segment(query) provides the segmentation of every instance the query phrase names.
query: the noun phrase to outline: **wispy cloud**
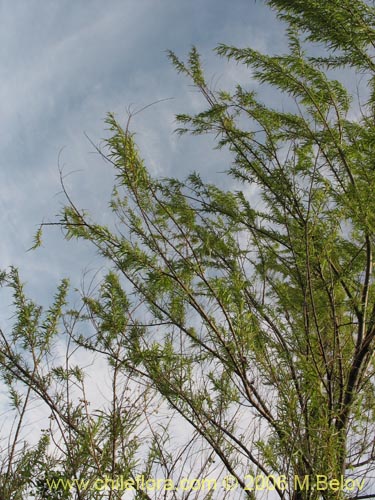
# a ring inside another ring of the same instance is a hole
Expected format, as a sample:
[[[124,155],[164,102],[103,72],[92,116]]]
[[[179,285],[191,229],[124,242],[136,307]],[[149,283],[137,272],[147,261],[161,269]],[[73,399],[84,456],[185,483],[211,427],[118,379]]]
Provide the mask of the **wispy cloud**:
[[[271,50],[277,30],[269,30],[273,18],[263,5],[246,0],[207,0],[196,2],[189,0],[122,0],[80,2],[67,1],[21,0],[17,2],[1,2],[0,9],[0,224],[2,236],[0,251],[0,270],[12,264],[20,268],[21,278],[29,283],[25,291],[42,304],[49,304],[60,277],[71,276],[73,286],[79,287],[83,270],[97,269],[102,263],[93,249],[81,242],[65,242],[59,229],[51,229],[45,232],[45,245],[36,252],[25,252],[31,246],[33,234],[42,220],[53,220],[63,203],[57,165],[59,153],[64,175],[76,171],[65,178],[66,185],[77,205],[89,209],[104,218],[108,216],[107,203],[114,179],[112,171],[94,151],[84,132],[96,143],[107,134],[103,120],[108,111],[114,111],[120,119],[126,120],[126,109],[131,104],[135,110],[159,99],[175,98],[151,107],[134,118],[133,126],[145,160],[154,174],[183,176],[196,169],[211,178],[228,167],[229,158],[224,152],[212,151],[210,138],[178,138],[173,134],[175,114],[182,111],[193,112],[202,107],[202,100],[191,88],[188,81],[176,73],[166,56],[165,49],[172,49],[183,59],[193,43],[199,48],[208,74],[217,88],[251,81],[250,75],[237,65],[228,65],[213,54],[212,49],[220,42]],[[3,293],[0,308],[0,327],[7,327],[11,321],[10,296]],[[0,391],[0,408],[4,405]]]

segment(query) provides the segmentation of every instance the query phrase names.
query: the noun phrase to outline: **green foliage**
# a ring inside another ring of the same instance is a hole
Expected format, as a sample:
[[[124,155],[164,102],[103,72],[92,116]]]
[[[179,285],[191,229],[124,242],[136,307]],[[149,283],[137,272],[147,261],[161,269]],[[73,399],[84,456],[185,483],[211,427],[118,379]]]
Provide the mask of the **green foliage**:
[[[117,171],[118,184],[110,206],[126,233],[97,237],[108,230],[91,224],[84,233],[112,263],[144,308],[144,314],[151,320],[136,344],[127,344],[140,371],[150,379],[159,393],[199,432],[230,471],[238,476],[254,463],[261,471],[290,477],[326,473],[335,478],[368,458],[369,435],[374,432],[373,412],[363,401],[373,401],[372,356],[375,341],[374,290],[372,274],[372,251],[374,243],[373,147],[371,107],[364,108],[361,120],[351,119],[352,97],[342,83],[328,76],[323,68],[345,65],[362,70],[372,83],[373,8],[362,2],[269,2],[288,23],[289,51],[286,55],[266,55],[249,48],[242,49],[221,45],[216,49],[219,55],[249,67],[258,83],[270,85],[290,98],[289,112],[260,103],[255,92],[239,86],[232,92],[208,89],[197,50],[193,47],[185,64],[172,52],[168,53],[177,70],[189,77],[207,102],[208,108],[195,115],[179,114],[180,133],[214,133],[219,147],[227,147],[233,154],[233,164],[228,173],[243,184],[243,190],[225,191],[205,183],[194,173],[184,182],[176,179],[152,180],[139,157],[133,135],[109,116],[113,136],[108,142],[109,154]],[[261,418],[262,440],[255,440],[256,427],[247,426],[248,439],[255,444],[256,453],[239,437],[243,419]],[[311,42],[325,43],[326,54],[319,58],[308,56]],[[246,194],[247,186],[257,187],[255,204]],[[67,211],[66,228],[68,235],[75,221]],[[367,436],[363,441],[353,438],[363,433]]]
[[[111,134],[106,155],[116,171],[116,183],[109,205],[115,219],[114,230],[95,222],[69,201],[59,219],[67,237],[91,241],[110,266],[95,294],[84,296],[81,310],[64,313],[68,283],[62,282],[52,305],[46,312],[27,298],[15,270],[1,278],[14,289],[15,324],[9,339],[2,335],[2,369],[14,409],[21,413],[29,398],[20,389],[20,381],[44,400],[68,437],[62,446],[64,457],[55,462],[50,474],[64,473],[75,477],[95,473],[126,471],[129,477],[141,472],[173,478],[233,474],[239,482],[238,497],[254,497],[242,480],[249,471],[288,478],[286,491],[275,485],[277,495],[295,500],[344,498],[346,493],[296,491],[294,478],[324,474],[334,479],[355,473],[367,478],[375,467],[373,447],[375,436],[374,405],[375,294],[373,251],[375,243],[374,104],[374,9],[369,2],[287,0],[266,1],[287,25],[288,53],[269,56],[253,49],[219,45],[217,54],[246,67],[257,84],[267,85],[285,99],[283,107],[262,102],[254,91],[240,85],[231,91],[209,89],[197,49],[193,46],[185,63],[172,52],[168,54],[177,71],[188,77],[202,95],[206,108],[194,115],[178,114],[179,133],[214,134],[218,148],[227,148],[234,159],[227,173],[227,190],[205,182],[197,172],[185,179],[154,179],[148,171],[128,126],[122,127],[111,113],[106,120]],[[70,345],[106,358],[112,378],[109,408],[89,411],[84,388],[85,371],[71,361],[69,348],[64,363],[50,363],[61,322],[67,331]],[[358,115],[354,97],[340,80],[340,67],[360,72],[365,101]],[[177,446],[173,430],[184,425],[189,438]],[[321,56],[311,55],[315,43],[320,44]],[[38,246],[42,234],[38,231],[35,242]],[[72,396],[78,387],[82,398]]]

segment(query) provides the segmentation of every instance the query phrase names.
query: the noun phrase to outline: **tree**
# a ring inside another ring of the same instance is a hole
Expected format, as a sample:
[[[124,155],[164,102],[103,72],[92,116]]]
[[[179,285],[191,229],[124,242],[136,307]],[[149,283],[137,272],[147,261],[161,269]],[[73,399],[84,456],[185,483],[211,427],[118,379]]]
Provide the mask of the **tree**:
[[[118,180],[110,203],[115,219],[114,230],[93,221],[69,199],[59,222],[68,237],[91,240],[110,267],[99,292],[83,297],[84,310],[70,313],[75,324],[66,329],[75,345],[106,356],[114,370],[138,386],[146,384],[148,397],[156,397],[164,422],[144,411],[138,417],[149,425],[148,451],[135,447],[148,456],[146,469],[136,459],[123,462],[133,475],[141,471],[177,481],[188,474],[195,478],[220,477],[216,491],[192,491],[196,498],[259,498],[263,490],[274,490],[280,498],[301,499],[374,498],[371,477],[375,464],[374,388],[375,290],[373,271],[373,252],[375,241],[374,86],[375,11],[368,1],[268,0],[269,4],[288,27],[289,52],[284,55],[264,55],[257,51],[220,45],[217,54],[251,68],[253,78],[289,97],[288,111],[262,103],[254,92],[238,85],[234,92],[211,90],[206,82],[197,50],[193,47],[185,64],[172,51],[169,55],[178,71],[188,76],[204,97],[207,108],[194,116],[179,114],[180,133],[216,134],[218,148],[229,148],[234,162],[226,175],[239,186],[227,191],[204,182],[197,172],[185,179],[153,179],[143,162],[128,124],[123,128],[111,113],[107,120],[112,135],[102,156],[113,165]],[[343,67],[361,75],[358,104],[339,79]],[[103,470],[117,471],[116,462],[122,456],[121,437],[112,431],[112,461],[103,462]],[[88,414],[80,431],[65,417],[65,422],[81,444],[89,422],[101,429],[100,421]],[[122,429],[129,424],[129,412],[124,421],[114,405],[107,417]],[[102,437],[90,431],[91,449],[103,451]],[[353,478],[346,491],[335,482],[326,486],[321,474],[329,480]],[[78,334],[81,322],[91,321],[96,335]],[[183,443],[174,430],[183,421],[188,439]],[[165,498],[180,498],[189,492],[168,491]],[[253,489],[252,476],[261,476],[258,492]],[[137,491],[138,499],[161,494]],[[320,44],[320,56],[313,55],[314,44]]]

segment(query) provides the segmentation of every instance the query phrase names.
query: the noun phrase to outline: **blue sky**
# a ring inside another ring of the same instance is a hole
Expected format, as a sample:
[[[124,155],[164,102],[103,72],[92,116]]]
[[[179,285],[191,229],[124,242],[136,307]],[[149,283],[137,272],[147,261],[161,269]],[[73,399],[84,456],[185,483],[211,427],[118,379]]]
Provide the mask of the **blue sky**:
[[[80,287],[85,272],[92,275],[103,263],[91,247],[83,242],[65,241],[59,228],[50,228],[44,232],[43,246],[36,251],[26,252],[41,221],[54,221],[65,201],[59,183],[58,157],[64,170],[66,187],[78,206],[89,210],[103,219],[110,218],[108,200],[114,181],[113,171],[94,151],[85,134],[96,144],[107,136],[104,121],[107,112],[114,112],[120,121],[127,121],[126,108],[138,109],[159,99],[174,98],[149,108],[134,119],[133,127],[144,158],[153,174],[183,176],[192,171],[200,171],[204,177],[223,182],[221,173],[229,166],[229,157],[224,152],[212,151],[213,141],[206,137],[179,137],[174,133],[176,113],[198,111],[202,105],[200,97],[183,76],[177,74],[167,57],[166,50],[171,49],[181,58],[185,58],[192,45],[196,45],[202,56],[208,79],[217,88],[233,87],[237,83],[252,84],[250,75],[243,69],[218,58],[212,50],[220,42],[241,46],[251,46],[269,52],[279,48],[283,30],[262,2],[250,0],[118,0],[16,0],[12,2],[5,0],[0,3],[0,223],[2,239],[0,249],[0,270],[12,265],[19,267],[21,279],[27,283],[26,294],[45,306],[50,303],[60,280],[69,276],[73,287]],[[9,296],[3,289],[0,304],[0,327],[7,330],[14,319],[8,304]],[[45,407],[35,410],[36,430],[45,416]],[[0,404],[5,395],[0,391]]]
[[[202,105],[200,98],[183,76],[177,74],[167,58],[165,50],[170,49],[184,59],[192,44],[198,47],[209,78],[216,87],[230,87],[239,82],[251,85],[250,75],[244,70],[217,57],[212,50],[220,42],[241,46],[251,46],[271,53],[280,47],[283,29],[263,2],[249,0],[205,0],[198,2],[187,0],[114,0],[107,1],[20,0],[0,3],[0,97],[1,103],[0,126],[0,222],[2,233],[0,268],[16,264],[35,297],[47,300],[61,276],[71,276],[76,280],[82,271],[97,263],[92,250],[80,243],[65,243],[58,229],[47,230],[42,248],[35,252],[25,252],[31,245],[34,232],[41,221],[53,220],[64,201],[59,184],[58,165],[59,151],[63,148],[60,159],[66,173],[74,172],[66,178],[67,188],[77,204],[98,213],[107,213],[107,201],[113,182],[113,171],[95,155],[85,133],[97,144],[106,135],[104,119],[108,111],[114,112],[120,120],[125,120],[128,106],[136,109],[159,99],[174,98],[157,105],[138,115],[133,124],[144,157],[154,175],[183,175],[195,169],[213,178],[229,164],[225,153],[213,152],[209,138],[179,138],[173,132],[175,126],[174,115],[179,112],[192,112]]]

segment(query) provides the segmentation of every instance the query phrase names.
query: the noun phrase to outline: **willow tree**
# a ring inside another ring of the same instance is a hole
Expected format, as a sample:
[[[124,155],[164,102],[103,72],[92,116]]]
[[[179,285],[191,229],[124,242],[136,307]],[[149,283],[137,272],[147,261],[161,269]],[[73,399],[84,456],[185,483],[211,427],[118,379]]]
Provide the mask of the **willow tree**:
[[[256,497],[271,489],[282,498],[301,499],[371,497],[371,473],[375,465],[374,403],[375,291],[373,272],[373,251],[375,243],[375,93],[374,77],[375,11],[368,1],[268,0],[270,6],[287,25],[288,53],[269,56],[252,49],[219,45],[216,53],[249,68],[249,81],[267,85],[283,95],[283,107],[261,101],[256,92],[240,85],[233,92],[209,89],[196,48],[192,49],[186,63],[170,52],[173,65],[191,80],[201,93],[206,106],[198,115],[179,114],[180,133],[214,134],[219,148],[228,148],[233,158],[226,183],[234,188],[226,191],[204,181],[199,173],[192,173],[187,179],[153,178],[145,165],[128,125],[121,126],[112,114],[107,117],[111,135],[102,154],[115,167],[117,179],[110,205],[114,218],[114,230],[99,224],[70,202],[60,219],[67,236],[91,241],[112,268],[105,282],[106,294],[85,297],[86,314],[96,326],[95,338],[75,337],[86,348],[105,353],[116,366],[162,397],[170,441],[160,438],[152,451],[165,478],[183,472],[188,459],[194,456],[196,477],[204,469],[206,477],[218,465],[221,476],[233,475],[222,484],[231,498]],[[361,76],[353,96],[339,78],[348,73]],[[175,427],[185,421],[187,449]],[[267,478],[255,491],[251,475]],[[225,492],[220,488],[205,497],[223,498]],[[354,480],[345,484],[323,482],[342,478]],[[112,342],[121,343],[121,350],[112,349]]]

